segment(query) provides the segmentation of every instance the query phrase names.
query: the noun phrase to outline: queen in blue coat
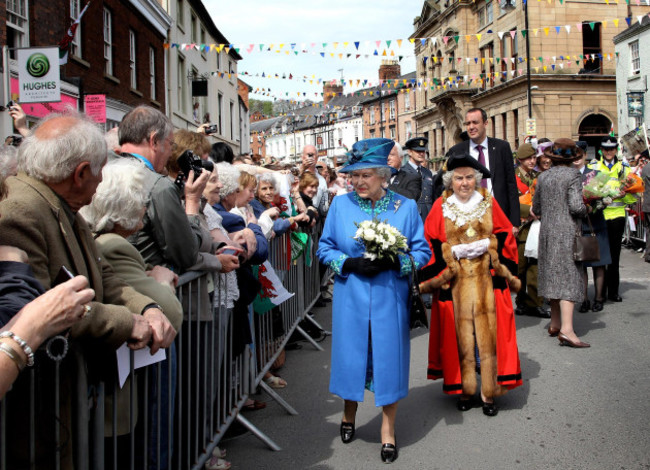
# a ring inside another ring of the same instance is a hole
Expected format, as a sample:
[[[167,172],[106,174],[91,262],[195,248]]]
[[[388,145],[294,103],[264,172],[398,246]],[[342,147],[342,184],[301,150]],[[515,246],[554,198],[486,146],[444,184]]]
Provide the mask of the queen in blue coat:
[[[417,267],[425,265],[430,257],[429,247],[424,237],[423,224],[414,201],[386,189],[392,170],[387,164],[387,155],[395,144],[391,139],[377,138],[357,142],[352,149],[350,159],[341,172],[348,173],[355,192],[335,197],[330,207],[317,254],[336,274],[333,298],[333,334],[330,391],[345,400],[344,411],[341,427],[341,438],[345,444],[354,438],[356,409],[359,401],[363,401],[365,388],[375,392],[375,405],[383,407],[381,458],[387,463],[397,459],[394,431],[397,402],[408,394],[410,348],[408,290],[411,263],[408,255],[401,255],[393,261],[386,259],[371,260],[363,257],[365,247],[353,238],[357,230],[355,223],[375,219],[389,224],[399,230],[407,239],[409,251]]]

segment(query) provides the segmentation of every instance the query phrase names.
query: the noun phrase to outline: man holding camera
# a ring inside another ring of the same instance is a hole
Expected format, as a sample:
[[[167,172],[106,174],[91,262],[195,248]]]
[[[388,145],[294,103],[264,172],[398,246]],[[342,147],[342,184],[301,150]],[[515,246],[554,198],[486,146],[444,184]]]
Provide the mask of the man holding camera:
[[[149,106],[138,106],[128,113],[123,119],[119,127],[119,141],[123,156],[139,160],[148,170],[145,183],[150,195],[143,221],[144,228],[128,239],[140,252],[147,263],[166,266],[179,274],[195,264],[201,243],[202,232],[199,218],[201,196],[210,175],[204,170],[197,178],[192,171],[187,177],[184,188],[185,198],[185,208],[182,204],[180,190],[163,172],[172,152],[173,128],[169,119],[159,111]]]

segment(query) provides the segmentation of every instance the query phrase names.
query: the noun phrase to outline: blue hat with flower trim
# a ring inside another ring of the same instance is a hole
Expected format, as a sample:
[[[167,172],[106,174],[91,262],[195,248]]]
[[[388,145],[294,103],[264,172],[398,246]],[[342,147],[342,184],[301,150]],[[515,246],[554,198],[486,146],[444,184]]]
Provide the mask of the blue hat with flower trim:
[[[338,171],[341,173],[348,173],[356,170],[385,167],[390,168],[393,173],[397,173],[397,170],[389,166],[387,158],[395,143],[393,140],[385,138],[373,138],[366,139],[356,142],[348,153],[348,159],[345,166]]]

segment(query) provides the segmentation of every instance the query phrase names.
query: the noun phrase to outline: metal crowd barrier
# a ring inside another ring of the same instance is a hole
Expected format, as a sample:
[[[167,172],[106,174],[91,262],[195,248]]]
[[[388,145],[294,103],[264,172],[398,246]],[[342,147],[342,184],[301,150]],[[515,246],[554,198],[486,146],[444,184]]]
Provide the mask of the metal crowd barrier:
[[[188,272],[179,279],[178,296],[184,306],[185,320],[173,346],[167,349],[167,361],[135,370],[131,351],[129,379],[121,390],[115,381],[105,382],[102,377],[105,371],[93,367],[93,359],[78,341],[70,340],[70,350],[62,362],[54,362],[39,351],[36,366],[24,372],[0,404],[0,470],[41,469],[201,469],[230,425],[237,420],[275,451],[281,449],[239,413],[249,394],[260,386],[292,414],[298,413],[262,380],[294,331],[298,331],[318,349],[323,349],[297,326],[320,296],[319,266],[316,254],[319,231],[314,231],[310,266],[305,265],[303,256],[291,264],[288,254],[288,234],[271,242],[270,260],[286,288],[295,295],[279,307],[284,333],[274,336],[270,313],[262,314],[256,322],[251,308],[249,318],[254,345],[237,346],[233,336],[236,320],[231,310],[220,305],[219,288],[224,281],[211,273]],[[210,285],[215,286],[210,296],[206,295]]]
[[[627,206],[626,216],[631,217],[633,212],[636,216],[635,221],[635,230],[631,230],[629,219],[626,219],[625,231],[624,232],[623,242],[627,244],[632,244],[632,242],[636,242],[638,244],[646,243],[646,232],[647,228],[642,209],[642,197],[635,203]]]

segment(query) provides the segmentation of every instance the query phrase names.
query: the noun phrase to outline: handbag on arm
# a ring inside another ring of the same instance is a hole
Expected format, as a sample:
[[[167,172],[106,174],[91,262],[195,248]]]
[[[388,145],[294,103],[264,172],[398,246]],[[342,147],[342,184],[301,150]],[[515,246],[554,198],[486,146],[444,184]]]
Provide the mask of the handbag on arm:
[[[582,235],[581,223],[578,227],[575,235],[574,250],[574,261],[587,262],[600,261],[600,253],[598,240],[594,232],[592,224],[589,215],[586,216],[590,231],[587,235]]]
[[[429,328],[425,305],[423,300],[419,291],[419,285],[417,273],[417,268],[413,258],[409,253],[409,257],[411,264],[411,272],[409,281],[409,301],[408,306],[410,309],[410,316],[409,323],[410,329],[415,329],[420,327]]]

